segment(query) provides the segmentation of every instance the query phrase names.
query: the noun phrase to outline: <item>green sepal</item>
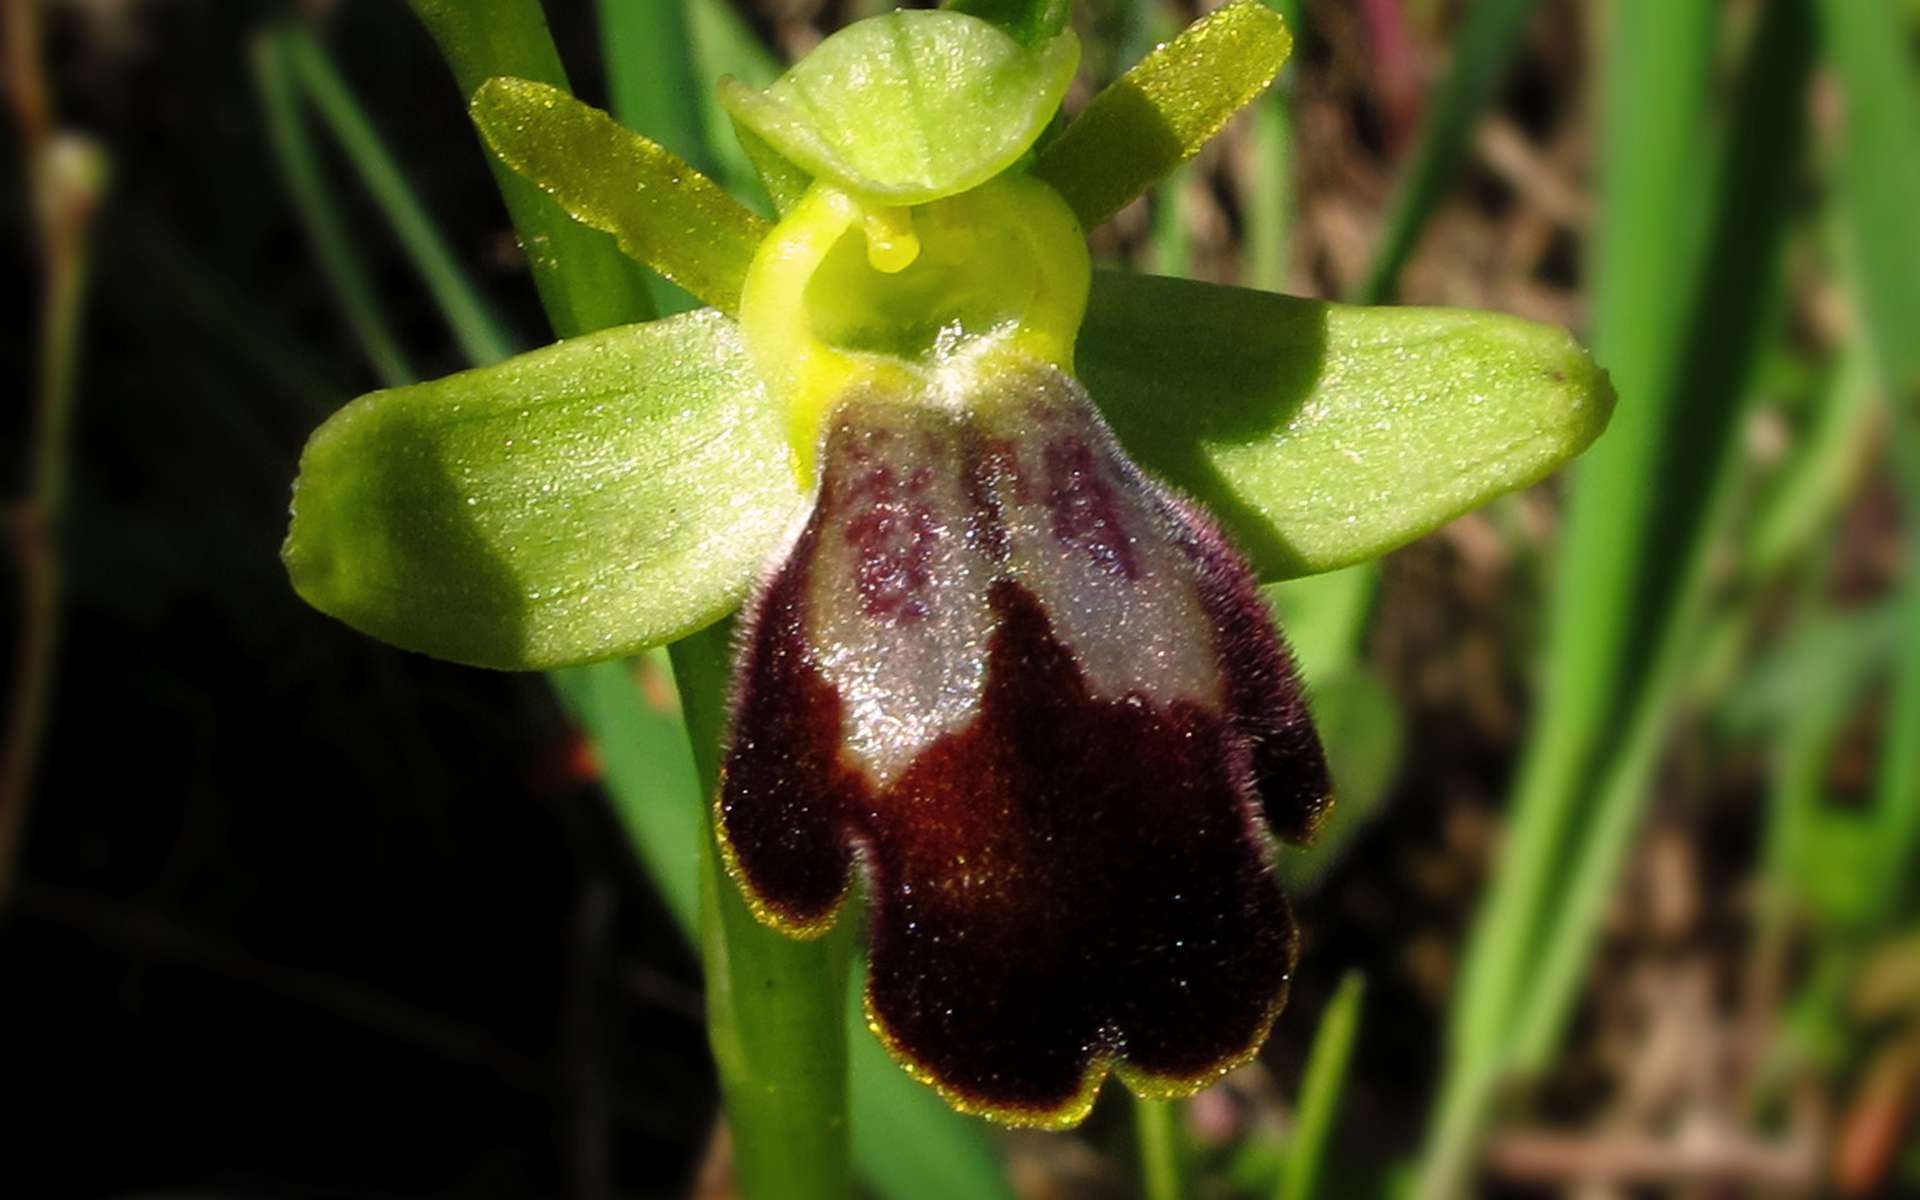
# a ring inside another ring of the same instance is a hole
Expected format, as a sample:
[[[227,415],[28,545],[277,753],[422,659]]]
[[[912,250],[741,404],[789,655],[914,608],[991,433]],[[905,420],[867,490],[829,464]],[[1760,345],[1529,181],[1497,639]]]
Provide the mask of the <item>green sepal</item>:
[[[723,312],[735,311],[746,270],[770,224],[730,197],[718,184],[666,149],[618,124],[612,117],[545,83],[499,76],[483,83],[470,101],[470,116],[493,151],[505,164],[549,194],[578,222],[614,235],[622,251]]]
[[[1238,112],[1271,84],[1288,58],[1292,39],[1281,16],[1257,0],[1235,0],[1192,25],[1153,52],[1098,95],[1079,116],[1041,150],[1034,165],[1034,174],[1060,191],[1088,229],[1106,220],[1192,156]]]
[[[1435,529],[1495,496],[1536,482],[1583,450],[1605,428],[1615,400],[1607,377],[1565,330],[1498,314],[1438,308],[1362,308],[1166,278],[1097,272],[1077,355],[1081,376],[1123,443],[1142,465],[1205,503],[1248,553],[1263,580],[1312,574],[1372,558]]]
[[[1063,32],[1029,49],[989,22],[956,12],[908,10],[867,18],[830,36],[766,90],[754,89],[729,78],[721,82],[721,100],[735,119],[802,171],[873,203],[909,207],[977,187],[1013,164],[1037,139],[1060,104],[1078,63],[1079,45],[1072,32]]]
[[[511,669],[545,668],[635,653],[700,629],[738,606],[753,575],[805,504],[790,467],[780,417],[753,376],[733,322],[706,310],[655,322],[603,331],[429,383],[372,393],[349,404],[315,432],[302,458],[283,557],[297,591],[315,607],[395,645],[468,664]]]

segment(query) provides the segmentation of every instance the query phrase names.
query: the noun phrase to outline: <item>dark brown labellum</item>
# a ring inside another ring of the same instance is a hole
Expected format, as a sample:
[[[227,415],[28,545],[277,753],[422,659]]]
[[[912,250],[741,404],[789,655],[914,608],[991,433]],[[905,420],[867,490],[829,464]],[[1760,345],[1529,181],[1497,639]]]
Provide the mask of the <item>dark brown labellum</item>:
[[[1282,1005],[1294,956],[1294,924],[1270,869],[1267,834],[1307,838],[1327,803],[1329,776],[1289,660],[1247,566],[1206,516],[1141,473],[1119,448],[1078,383],[1053,367],[998,372],[967,396],[851,394],[828,423],[817,507],[756,599],[744,638],[719,816],[731,866],[764,919],[803,934],[829,926],[859,863],[871,894],[870,1019],[896,1056],[960,1107],[1014,1122],[1063,1126],[1081,1119],[1108,1067],[1148,1094],[1190,1092],[1254,1053]]]

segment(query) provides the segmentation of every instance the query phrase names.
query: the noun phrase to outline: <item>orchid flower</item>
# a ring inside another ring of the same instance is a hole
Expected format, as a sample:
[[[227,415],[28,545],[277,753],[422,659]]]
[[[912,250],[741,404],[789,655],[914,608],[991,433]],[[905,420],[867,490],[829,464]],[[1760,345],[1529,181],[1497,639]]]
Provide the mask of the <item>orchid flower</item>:
[[[1256,0],[1236,0],[1162,47],[1063,127],[1055,120],[1079,54],[1059,22],[1004,27],[961,11],[898,11],[841,30],[764,91],[724,82],[720,96],[783,215],[771,225],[666,151],[544,84],[495,78],[473,96],[474,119],[499,159],[711,308],[570,340],[492,367],[360,398],[317,431],[303,460],[285,557],[296,587],[315,606],[395,644],[477,665],[524,670],[624,655],[681,638],[745,605],[716,827],[730,872],[761,920],[801,938],[826,932],[860,878],[871,917],[868,1020],[898,1061],[957,1107],[1017,1123],[1064,1126],[1081,1120],[1109,1070],[1148,1096],[1190,1093],[1256,1052],[1283,1005],[1298,938],[1272,869],[1275,839],[1309,839],[1333,789],[1302,689],[1258,584],[1365,560],[1553,469],[1598,436],[1612,405],[1604,378],[1565,332],[1495,316],[1442,310],[1367,310],[1091,269],[1084,234],[1190,155],[1274,78],[1289,48],[1284,25]]]

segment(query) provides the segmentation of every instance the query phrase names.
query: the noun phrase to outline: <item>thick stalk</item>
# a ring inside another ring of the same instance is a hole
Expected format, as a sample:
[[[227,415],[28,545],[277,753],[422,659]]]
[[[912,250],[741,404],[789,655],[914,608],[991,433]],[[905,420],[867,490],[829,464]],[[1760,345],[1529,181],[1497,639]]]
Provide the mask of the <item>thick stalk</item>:
[[[759,923],[724,870],[709,819],[701,841],[701,950],[706,973],[709,1034],[734,1135],[735,1167],[742,1195],[759,1200],[835,1200],[850,1194],[846,1027],[843,1018],[850,944],[848,919],[819,941],[797,941]],[[671,650],[704,795],[715,794],[726,722],[725,700],[729,670],[730,621],[679,642]]]
[[[751,1200],[826,1200],[851,1194],[846,1111],[846,1039],[842,1016],[849,935],[844,928],[816,942],[794,942],[757,923],[721,870],[710,830],[701,840],[701,937],[709,1000],[710,1036],[728,1110],[741,1193]],[[640,275],[609,238],[575,223],[550,199],[489,156],[556,333],[567,336],[653,315]],[[491,76],[513,75],[565,87],[566,79],[536,0],[414,0],[413,8],[440,46],[465,96]],[[724,624],[674,646],[672,658],[705,798],[712,796],[724,737],[729,626]]]

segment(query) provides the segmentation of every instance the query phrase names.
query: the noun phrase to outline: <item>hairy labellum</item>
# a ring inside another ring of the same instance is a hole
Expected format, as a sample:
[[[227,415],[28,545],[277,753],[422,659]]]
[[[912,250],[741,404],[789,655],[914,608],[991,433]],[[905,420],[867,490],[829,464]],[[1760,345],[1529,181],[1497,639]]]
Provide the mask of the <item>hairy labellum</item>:
[[[826,423],[817,505],[754,602],[740,660],[733,735],[718,807],[729,861],[763,919],[803,934],[830,926],[859,863],[871,894],[870,1022],[896,1056],[959,1107],[1022,1123],[1064,1125],[1081,1119],[1109,1066],[1150,1095],[1190,1092],[1254,1053],[1282,1005],[1294,955],[1294,924],[1270,869],[1267,835],[1309,837],[1330,791],[1324,760],[1287,655],[1247,567],[1206,516],[1141,473],[1119,448],[1077,381],[1051,365],[981,372],[961,396],[855,390]]]

